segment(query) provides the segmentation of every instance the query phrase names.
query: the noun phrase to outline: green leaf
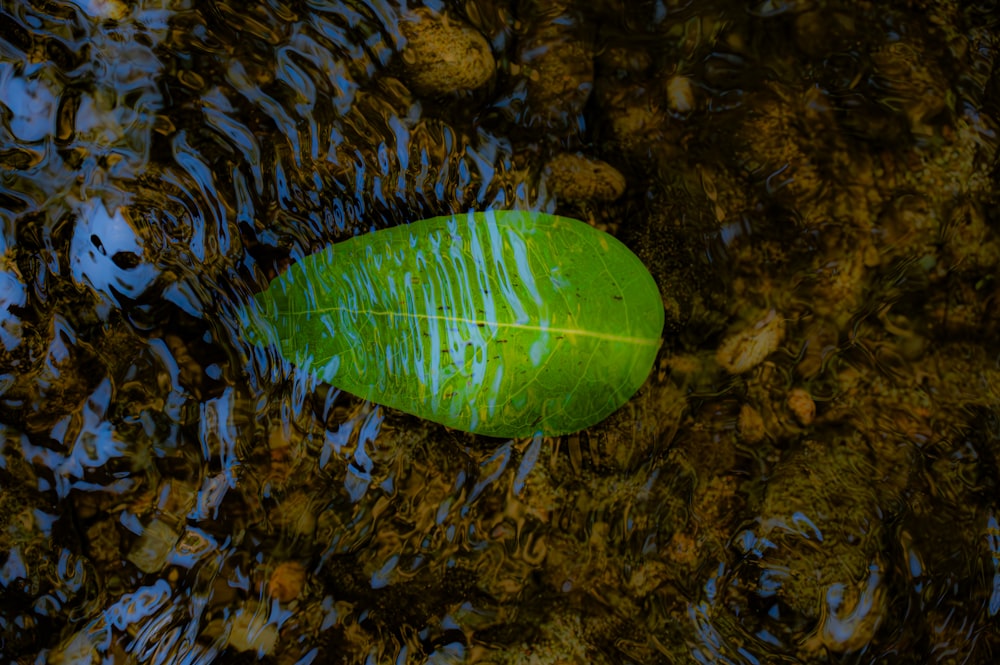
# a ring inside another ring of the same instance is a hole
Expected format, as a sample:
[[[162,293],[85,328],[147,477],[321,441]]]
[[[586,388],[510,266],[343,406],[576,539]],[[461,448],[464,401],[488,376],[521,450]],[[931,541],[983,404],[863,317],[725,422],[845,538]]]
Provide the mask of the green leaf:
[[[646,379],[659,347],[664,315],[658,287],[640,260],[615,238],[576,220],[534,212],[494,211],[433,218],[356,237],[331,246],[296,263],[254,298],[260,313],[250,339],[274,346],[284,358],[320,379],[363,398],[460,430],[501,437],[562,434],[583,429],[604,419],[628,400]]]

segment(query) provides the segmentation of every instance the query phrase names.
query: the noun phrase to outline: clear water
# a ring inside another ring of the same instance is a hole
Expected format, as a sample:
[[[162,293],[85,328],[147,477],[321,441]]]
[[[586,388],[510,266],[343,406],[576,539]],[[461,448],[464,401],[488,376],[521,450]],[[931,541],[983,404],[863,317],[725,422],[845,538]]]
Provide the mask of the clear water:
[[[812,662],[989,663],[1000,649],[999,339],[1000,204],[997,197],[997,8],[944,3],[514,2],[479,0],[428,5],[486,44],[495,61],[476,89],[438,92],[421,77],[429,54],[453,52],[407,30],[416,7],[371,2],[1,1],[0,18],[0,651],[3,661],[20,663],[431,662],[547,663]],[[664,347],[647,384],[625,407],[599,426],[565,437],[507,441],[458,433],[315,383],[245,340],[236,310],[290,263],[338,239],[436,215],[491,207],[542,210],[579,217],[615,234],[643,259],[661,287],[667,314]],[[470,68],[485,50],[463,45]]]

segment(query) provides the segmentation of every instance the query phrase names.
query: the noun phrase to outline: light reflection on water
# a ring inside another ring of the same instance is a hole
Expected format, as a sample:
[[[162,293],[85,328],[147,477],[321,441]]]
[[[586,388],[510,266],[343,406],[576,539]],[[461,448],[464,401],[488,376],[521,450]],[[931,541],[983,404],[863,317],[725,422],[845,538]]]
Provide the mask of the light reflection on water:
[[[489,43],[496,71],[477,90],[416,94],[402,49],[414,39],[398,5],[377,2],[195,3],[178,0],[43,2],[4,0],[0,6],[0,654],[9,662],[236,662],[261,654],[282,662],[770,662],[986,662],[999,647],[1000,537],[997,514],[997,206],[995,192],[997,85],[995,18],[980,8],[938,7],[930,19],[894,6],[872,17],[853,7],[691,5],[475,0],[446,9]],[[289,264],[335,241],[425,217],[495,207],[567,212],[615,232],[644,259],[663,291],[670,335],[648,385],[606,424],[566,437],[505,442],[452,432],[317,383],[246,340],[237,310]],[[753,370],[726,372],[714,351],[733,338]]]

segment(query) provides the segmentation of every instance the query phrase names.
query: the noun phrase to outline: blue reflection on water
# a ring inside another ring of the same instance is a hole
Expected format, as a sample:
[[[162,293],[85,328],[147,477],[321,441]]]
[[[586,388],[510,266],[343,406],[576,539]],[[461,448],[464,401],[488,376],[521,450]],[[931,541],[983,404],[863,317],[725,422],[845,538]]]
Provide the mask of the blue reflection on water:
[[[521,494],[528,476],[538,460],[541,450],[544,437],[541,431],[536,432],[523,455],[513,485],[513,490],[515,494]]]
[[[986,540],[994,572],[991,585],[988,606],[988,611],[991,616],[995,616],[1000,610],[1000,525],[995,515],[991,512],[987,520],[987,531]]]
[[[120,599],[105,610],[104,615],[110,627],[123,632],[147,617],[151,616],[167,603],[171,599],[172,591],[168,582],[162,578],[150,585],[141,587],[134,592],[123,595]]]
[[[159,272],[153,265],[140,261],[138,265],[126,268],[120,267],[116,260],[121,254],[142,258],[144,251],[143,245],[132,225],[126,220],[120,208],[111,211],[99,199],[81,202],[78,208],[78,220],[70,250],[72,257],[72,276],[80,282],[87,284],[119,307],[122,303],[118,296],[137,297],[150,285]]]
[[[500,446],[497,450],[480,464],[480,475],[473,487],[468,499],[469,503],[473,502],[486,488],[497,480],[506,469],[509,462],[512,456],[512,441],[508,441]]]
[[[0,584],[5,588],[9,588],[14,581],[26,579],[27,575],[27,570],[20,547],[15,546],[9,549],[7,553],[7,558],[0,570]]]
[[[372,573],[370,584],[372,589],[377,589],[382,588],[390,584],[392,580],[391,575],[398,563],[399,559],[399,555],[391,555],[380,569]]]

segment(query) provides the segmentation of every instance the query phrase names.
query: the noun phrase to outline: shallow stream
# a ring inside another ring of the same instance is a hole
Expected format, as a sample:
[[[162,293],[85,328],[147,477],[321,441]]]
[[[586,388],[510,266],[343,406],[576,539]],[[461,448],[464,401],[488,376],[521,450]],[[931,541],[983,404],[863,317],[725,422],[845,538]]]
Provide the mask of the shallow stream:
[[[1000,174],[998,163],[1000,9],[992,2],[473,0],[408,5],[368,1],[0,0],[0,661],[14,663],[609,663],[992,663],[1000,646]],[[523,209],[571,216],[612,234],[639,256],[656,281],[665,306],[664,342],[646,384],[610,418],[576,434],[508,440],[468,434],[364,400],[311,378],[248,339],[239,309],[290,265],[334,242],[425,218],[486,209]]]

